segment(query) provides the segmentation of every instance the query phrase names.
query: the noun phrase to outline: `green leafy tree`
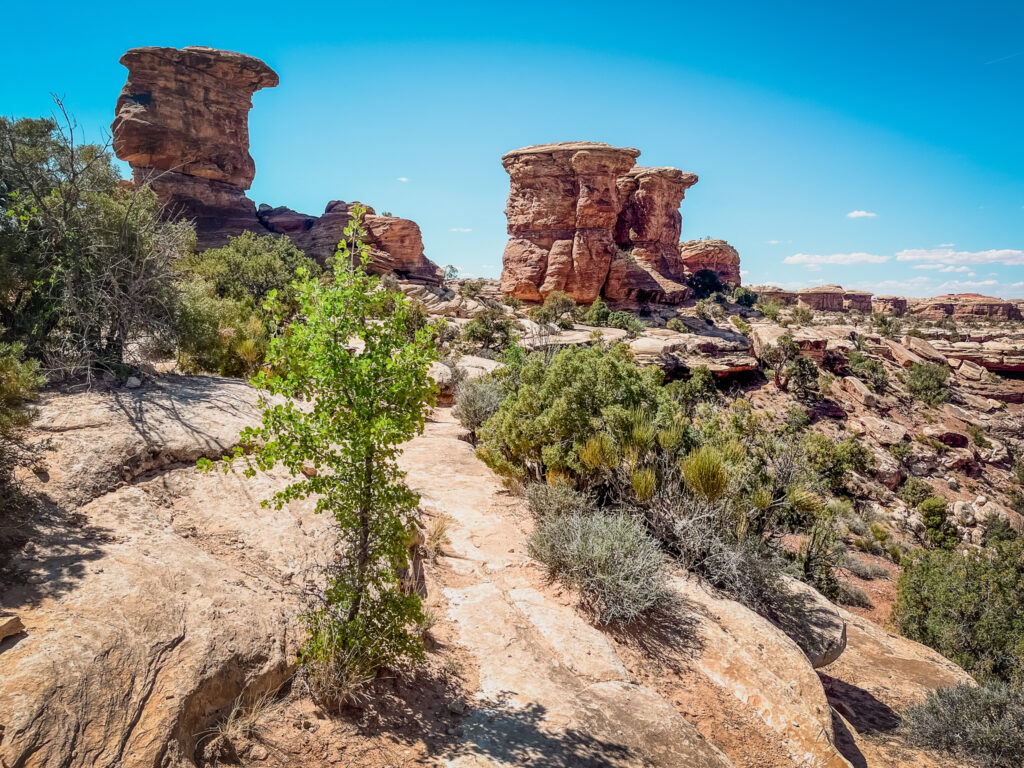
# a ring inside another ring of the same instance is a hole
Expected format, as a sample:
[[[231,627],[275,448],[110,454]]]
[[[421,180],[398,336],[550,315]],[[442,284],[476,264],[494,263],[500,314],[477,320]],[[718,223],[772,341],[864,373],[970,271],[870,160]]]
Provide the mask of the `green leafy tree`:
[[[814,361],[806,357],[799,357],[787,367],[786,377],[790,387],[796,396],[802,399],[815,399],[820,395],[819,388],[819,369]]]
[[[587,325],[599,327],[607,327],[611,311],[607,304],[602,297],[598,296],[584,314],[582,318],[582,322]]]
[[[23,448],[20,431],[30,422],[30,414],[26,407],[26,403],[43,383],[36,361],[23,359],[24,347],[20,344],[8,344],[0,342],[0,516],[8,511],[6,506],[10,496],[8,492],[11,481],[11,470],[21,455]]]
[[[514,336],[518,325],[517,321],[499,308],[491,307],[470,320],[463,328],[461,336],[464,341],[479,345],[484,349],[504,348]]]
[[[363,243],[362,210],[357,209],[333,262],[333,282],[324,285],[301,269],[294,290],[298,313],[286,332],[269,343],[268,368],[253,380],[264,393],[284,400],[262,398],[262,426],[243,431],[243,443],[231,460],[245,459],[248,475],[283,464],[297,480],[267,500],[277,508],[300,498],[316,497],[316,512],[332,514],[339,526],[345,552],[329,573],[329,582],[321,605],[314,606],[305,616],[310,634],[300,656],[318,694],[327,700],[344,698],[352,689],[382,668],[420,659],[423,645],[415,626],[424,619],[419,596],[404,586],[399,574],[407,565],[419,497],[405,485],[396,461],[401,444],[421,432],[435,393],[427,369],[436,356],[433,326],[421,326],[411,338],[408,327],[411,311],[408,300],[382,286],[380,279],[368,274],[369,250]]]
[[[800,346],[793,338],[791,334],[783,334],[774,345],[767,347],[762,354],[762,362],[772,369],[775,384],[781,391],[787,391],[789,378],[788,377],[790,365],[800,353]]]
[[[907,379],[908,392],[916,399],[934,407],[940,406],[949,399],[948,379],[950,374],[948,366],[941,363],[914,363]]]

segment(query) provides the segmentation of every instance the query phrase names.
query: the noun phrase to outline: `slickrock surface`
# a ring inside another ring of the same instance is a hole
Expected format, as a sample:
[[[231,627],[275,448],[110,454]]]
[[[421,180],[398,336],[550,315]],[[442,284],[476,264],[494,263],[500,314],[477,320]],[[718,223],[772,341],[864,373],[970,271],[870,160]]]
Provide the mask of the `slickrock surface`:
[[[281,511],[260,508],[260,501],[287,480],[279,473],[247,480],[239,475],[199,474],[194,459],[233,446],[240,427],[255,420],[255,391],[241,382],[203,377],[170,379],[160,386],[107,394],[48,396],[42,404],[38,436],[52,440],[46,482],[26,480],[30,488],[47,494],[55,504],[34,521],[33,547],[8,565],[17,576],[0,590],[0,604],[19,615],[26,629],[0,646],[0,762],[14,766],[189,766],[199,737],[242,695],[258,696],[278,688],[292,673],[299,637],[296,617],[306,570],[330,557],[327,521],[312,514],[310,502],[290,505]]]
[[[306,254],[322,263],[333,254],[350,218],[351,205],[333,200],[320,217],[307,216],[285,207],[256,206],[246,195],[255,175],[255,164],[249,153],[248,115],[255,90],[278,85],[278,75],[261,60],[244,54],[204,47],[169,48],[149,47],[129,50],[119,61],[130,71],[117,103],[112,129],[114,154],[132,166],[135,185],[149,184],[165,204],[169,215],[194,220],[199,249],[221,246],[231,237],[246,232],[287,234]],[[369,208],[366,224],[374,269],[380,273],[393,273],[403,279],[437,286],[443,277],[438,267],[425,256],[420,229],[414,221],[390,216],[378,216]]]
[[[555,289],[565,291],[580,303],[591,303],[599,294],[616,301],[677,303],[687,297],[686,278],[699,268],[721,268],[723,276],[739,283],[738,254],[723,241],[714,241],[688,262],[680,254],[681,217],[678,209],[687,189],[697,182],[697,175],[666,167],[634,167],[639,150],[591,142],[567,142],[527,147],[507,153],[501,160],[512,182],[506,210],[510,238],[503,257],[502,292],[524,300],[539,300]]]

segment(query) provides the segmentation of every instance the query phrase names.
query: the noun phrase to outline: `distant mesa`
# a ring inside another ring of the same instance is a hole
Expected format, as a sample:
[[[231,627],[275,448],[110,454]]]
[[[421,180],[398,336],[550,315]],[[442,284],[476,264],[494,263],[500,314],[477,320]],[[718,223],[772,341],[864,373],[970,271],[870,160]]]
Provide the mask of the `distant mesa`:
[[[723,281],[739,284],[739,254],[723,240],[679,242],[682,223],[679,207],[687,189],[699,181],[697,175],[669,167],[648,168],[635,165],[640,150],[582,141],[535,145],[505,153],[501,161],[510,178],[510,192],[506,209],[509,238],[503,257],[502,292],[521,299],[538,301],[552,291],[565,291],[579,302],[588,303],[600,295],[609,300],[672,303],[684,300],[689,294],[686,279],[700,269],[714,269]]]
[[[279,76],[261,60],[245,54],[194,46],[181,49],[153,47],[131,49],[119,60],[130,72],[118,100],[112,129],[114,154],[131,165],[135,184],[149,183],[172,216],[194,220],[199,248],[218,247],[242,232],[287,234],[297,246],[322,263],[333,254],[356,203],[330,202],[321,217],[307,216],[284,207],[257,206],[246,194],[255,176],[255,164],[249,153],[248,116],[256,90],[278,86]],[[369,207],[366,224],[373,268],[378,272],[390,272],[414,282],[436,285],[441,282],[441,270],[425,257],[420,229],[414,221],[388,216],[378,216]]]

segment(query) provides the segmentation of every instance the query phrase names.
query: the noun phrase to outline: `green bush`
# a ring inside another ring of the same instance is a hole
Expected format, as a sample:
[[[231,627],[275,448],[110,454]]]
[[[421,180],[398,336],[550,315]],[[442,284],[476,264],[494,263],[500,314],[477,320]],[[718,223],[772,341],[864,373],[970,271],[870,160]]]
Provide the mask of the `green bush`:
[[[607,319],[607,323],[608,327],[615,328],[627,331],[630,336],[634,337],[640,334],[644,330],[645,326],[636,316],[631,313],[624,311],[616,311],[610,313]]]
[[[968,432],[970,435],[973,443],[980,448],[987,448],[991,446],[991,442],[987,438],[983,429],[977,425],[968,425]]]
[[[907,711],[903,719],[903,730],[911,744],[926,748],[945,751],[968,761],[975,762],[991,768],[1020,768],[1024,749],[1024,688],[1013,688],[996,681],[980,686],[967,683],[928,692],[925,701]]]
[[[570,512],[559,516],[546,516],[538,520],[528,542],[530,554],[545,565],[550,575],[581,593],[581,603],[598,624],[627,623],[643,617],[663,603],[665,592],[665,574],[664,557],[658,544],[633,517],[625,514],[598,514]]]
[[[957,663],[976,677],[997,679],[1019,685],[1024,683],[1024,539],[1019,538],[964,552],[949,550],[920,551],[904,568],[898,583],[898,595],[893,614],[895,625],[908,638],[925,644]]]
[[[685,333],[689,331],[689,328],[684,324],[680,318],[676,317],[672,317],[667,321],[666,326],[669,330],[675,331],[681,333]]]
[[[571,327],[572,321],[578,309],[576,302],[570,295],[562,291],[552,291],[546,296],[542,305],[532,307],[528,313],[530,319],[539,324],[556,324],[564,328]]]
[[[690,453],[683,461],[681,465],[682,473],[686,486],[691,492],[709,501],[717,501],[725,491],[729,481],[729,474],[720,451],[706,445]]]
[[[484,423],[497,412],[505,393],[500,380],[490,375],[486,375],[475,379],[465,379],[456,387],[455,402],[453,414],[464,428],[476,434]]]
[[[720,319],[724,318],[724,310],[721,305],[710,298],[704,298],[697,301],[695,307],[695,312],[697,316],[710,324],[716,319]]]
[[[959,542],[956,530],[948,518],[948,504],[944,498],[934,496],[924,500],[918,507],[930,540],[935,547],[950,549],[954,548]]]
[[[932,496],[934,492],[932,486],[923,480],[915,477],[908,477],[895,494],[909,506],[907,507],[916,508],[924,501]]]
[[[757,306],[766,318],[773,321],[777,321],[780,315],[783,304],[776,299],[772,299],[765,302],[760,302]]]
[[[521,309],[523,302],[519,298],[509,295],[505,295],[502,299],[502,304],[511,308],[513,311]]]
[[[733,302],[745,307],[753,307],[757,301],[758,297],[757,293],[746,287],[742,286],[737,286],[733,293]]]
[[[484,285],[483,280],[468,280],[459,288],[458,293],[461,296],[468,299],[476,299],[481,295]]]
[[[907,379],[908,390],[914,398],[933,407],[937,407],[948,401],[949,395],[948,379],[950,375],[948,365],[934,363],[914,363]]]
[[[704,402],[719,402],[721,398],[714,377],[707,365],[701,365],[693,368],[688,379],[674,381],[665,386],[665,392],[681,405],[684,411],[688,414],[692,413],[697,404]]]
[[[461,335],[462,340],[469,343],[478,345],[483,349],[488,350],[505,347],[513,337],[518,326],[517,321],[499,308],[489,307],[473,318],[463,327]]]
[[[799,399],[816,399],[819,395],[819,368],[813,360],[807,357],[799,357],[788,366],[786,374],[789,388]]]
[[[598,296],[587,310],[582,317],[582,322],[587,325],[599,327],[603,327],[609,325],[609,318],[612,313],[606,302],[599,296]]]
[[[799,326],[812,325],[815,317],[813,310],[807,307],[796,306],[791,313],[791,318],[792,322]]]
[[[30,421],[31,415],[25,406],[44,382],[38,371],[38,364],[35,360],[24,361],[24,345],[0,343],[0,518],[8,511],[6,507],[10,497],[8,492],[12,470],[22,453],[21,431]]]
[[[873,455],[855,436],[850,436],[838,442],[818,432],[810,432],[804,439],[808,464],[833,492],[840,493],[844,491],[847,477],[850,472],[865,473],[873,467]]]
[[[909,441],[903,440],[889,446],[888,451],[894,458],[902,464],[909,458],[912,452],[912,447]]]
[[[884,394],[888,388],[889,382],[888,376],[882,364],[877,360],[870,358],[858,351],[850,351],[848,362],[852,373],[865,382],[871,390],[880,394]]]
[[[678,410],[661,386],[663,373],[654,367],[640,368],[635,365],[628,348],[620,344],[606,350],[600,346],[572,347],[558,351],[549,359],[537,352],[503,372],[512,390],[497,412],[481,429],[478,455],[499,474],[543,480],[549,471],[587,473],[579,458],[579,451],[590,438],[626,409],[637,407]]]

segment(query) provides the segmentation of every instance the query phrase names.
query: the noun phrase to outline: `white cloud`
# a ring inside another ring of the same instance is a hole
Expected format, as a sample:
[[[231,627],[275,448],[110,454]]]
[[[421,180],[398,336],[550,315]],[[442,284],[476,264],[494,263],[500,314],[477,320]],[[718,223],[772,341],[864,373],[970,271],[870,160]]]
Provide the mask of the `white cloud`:
[[[864,210],[855,210],[846,214],[846,218],[877,218],[877,213]]]
[[[471,228],[459,227],[454,227],[449,229],[449,231],[456,232],[471,232],[472,230]]]
[[[770,245],[777,245],[781,243],[781,241],[776,239],[773,239],[766,242]]]
[[[939,248],[937,249],[910,249],[901,251],[896,254],[897,261],[927,261],[933,263],[964,265],[993,264],[998,263],[1016,266],[1024,266],[1024,250],[1006,249],[995,249],[975,252],[965,251],[956,251],[951,248]]]
[[[740,272],[740,276],[742,277],[746,277],[750,274],[749,270],[742,270],[741,268]]]
[[[939,244],[938,248],[953,248],[955,244],[953,243],[942,243],[944,244]]]
[[[841,254],[805,254],[799,253],[786,257],[783,261],[788,264],[802,264],[806,265],[815,264],[843,265],[860,264],[877,264],[889,261],[890,256],[882,256],[861,252]]]
[[[399,182],[405,183],[409,181],[410,180],[406,177],[398,177],[397,180]]]
[[[935,270],[939,272],[946,273],[956,272],[960,273],[969,271],[968,266],[960,266],[937,264],[916,264],[911,268],[919,270]]]

